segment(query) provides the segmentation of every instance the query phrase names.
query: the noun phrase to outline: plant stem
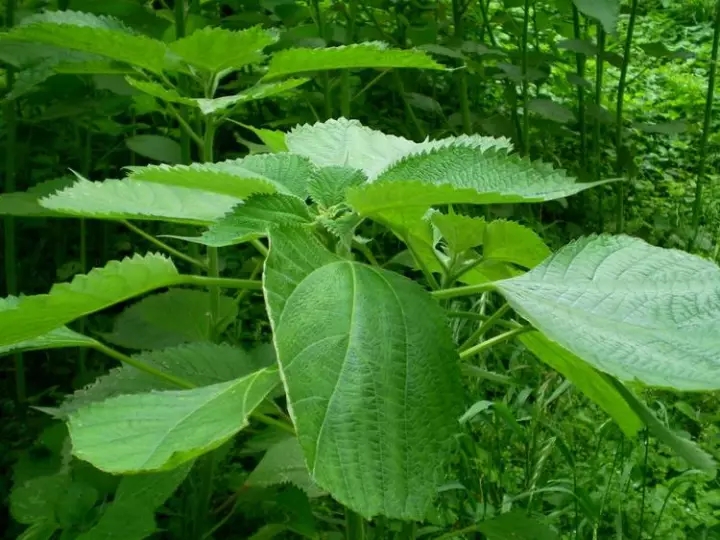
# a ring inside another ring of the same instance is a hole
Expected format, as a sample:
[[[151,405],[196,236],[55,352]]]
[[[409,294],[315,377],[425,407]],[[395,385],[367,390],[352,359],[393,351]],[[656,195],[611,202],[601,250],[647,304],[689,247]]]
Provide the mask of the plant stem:
[[[153,244],[178,258],[183,260],[204,270],[207,270],[208,266],[204,263],[187,255],[165,243],[126,220],[121,220],[120,222],[129,229]]]
[[[477,341],[493,326],[497,323],[500,318],[510,310],[510,305],[506,303],[485,320],[471,336],[460,346],[459,351],[464,351],[471,347],[472,343]]]
[[[183,275],[183,283],[203,287],[212,287],[238,289],[262,290],[262,281],[245,279],[216,277],[192,275]]]
[[[6,100],[4,110],[6,130],[5,169],[5,192],[13,192],[17,190],[17,165],[15,160],[17,149],[17,108],[14,100]],[[9,216],[4,219],[4,263],[7,295],[18,295],[18,269],[15,218]],[[15,376],[15,384],[16,400],[20,403],[25,402],[27,395],[27,387],[24,361],[22,353],[15,353],[13,356]],[[14,25],[17,0],[7,0],[5,17],[6,25],[8,29]],[[5,71],[6,75],[6,84],[8,93],[12,91],[14,85],[15,73],[14,69],[8,66]]]
[[[269,251],[267,247],[258,239],[255,238],[250,240],[251,245],[252,245],[256,248],[258,252],[265,257],[267,257],[269,253]]]
[[[180,129],[181,160],[183,164],[189,164],[192,160],[190,142],[191,134],[192,130],[188,123],[188,110],[186,106],[181,106],[179,112],[169,106],[170,110],[174,112],[179,122],[184,129]],[[180,39],[186,36],[186,0],[174,0],[174,15],[176,35],[176,39]],[[188,88],[188,80],[181,74],[178,80],[181,91],[184,96]]]
[[[351,118],[351,103],[350,70],[343,70],[341,76],[341,115],[347,118]],[[346,23],[347,44],[353,43],[355,39],[355,24],[358,14],[358,9],[357,0],[347,0],[346,14],[347,24]]]
[[[638,0],[632,0],[626,39],[624,45],[622,62],[618,87],[616,114],[616,173],[619,178],[622,174],[623,165],[622,160],[623,110],[625,88],[636,16],[638,3]],[[621,181],[616,183],[616,195],[617,199],[616,204],[616,233],[623,233],[625,224],[625,211],[624,207],[625,191],[625,183]]]
[[[474,285],[464,286],[446,289],[431,291],[430,294],[437,299],[447,299],[475,295],[494,290],[496,285],[492,282]]]
[[[153,376],[185,389],[191,389],[197,386],[181,378],[162,371],[154,367],[136,359],[126,355],[107,346],[99,342],[91,347],[96,350],[123,363],[131,366],[138,370]]]
[[[523,105],[523,151],[525,155],[529,155],[530,149],[530,132],[529,103],[528,56],[528,39],[530,10],[531,4],[530,0],[524,0],[524,7],[523,30],[521,40],[522,68],[522,88],[521,86]]]
[[[92,132],[87,128],[82,145],[82,157],[80,171],[85,178],[90,179],[92,158]],[[80,273],[86,274],[88,270],[87,257],[87,226],[85,218],[80,218],[79,222],[80,250]],[[84,347],[79,350],[78,363],[78,369],[81,379],[84,380],[87,372],[87,351]],[[83,334],[85,333],[85,318],[81,318],[78,322],[78,331]]]
[[[470,134],[472,130],[470,108],[468,93],[468,80],[467,69],[459,69],[455,75],[458,85],[458,92],[463,133]],[[452,9],[453,15],[454,33],[456,40],[461,41],[464,34],[463,16],[469,6],[470,0],[464,5],[461,0],[452,0]]]
[[[210,297],[209,302],[210,313],[209,322],[209,336],[214,337],[216,327],[218,322],[219,312],[220,291],[218,286],[212,284],[212,281],[209,285],[209,293]],[[209,163],[214,161],[213,149],[216,126],[212,119],[208,119],[206,123],[203,152],[203,160]],[[212,279],[219,279],[219,257],[218,248],[214,247],[208,247],[207,251],[208,263],[208,277]],[[212,95],[207,96],[212,98]]]
[[[532,330],[532,327],[521,327],[509,331],[486,340],[478,344],[463,351],[459,351],[459,356],[461,359],[465,359],[497,344],[512,338],[518,335]]]
[[[578,101],[578,125],[580,132],[580,166],[583,173],[587,173],[587,138],[586,127],[585,104],[585,93],[582,85],[577,85]],[[580,16],[577,8],[573,3],[572,7],[573,13],[573,25],[574,37],[577,41],[582,39],[582,35],[580,23]],[[585,64],[586,58],[584,54],[578,52],[576,55],[576,73],[578,77],[584,78],[585,74]]]
[[[415,130],[415,138],[418,140],[423,140],[426,136],[425,131],[419,121],[406,95],[402,78],[397,70],[393,70],[392,75],[396,90],[403,102],[405,114]]]
[[[364,519],[357,513],[346,507],[345,512],[346,540],[365,540],[365,526]]]
[[[297,435],[293,426],[267,415],[260,413],[254,412],[250,415],[260,422],[270,426],[276,427],[281,430],[293,435]]]
[[[688,247],[688,251],[692,251],[699,232],[702,204],[703,191],[705,180],[705,172],[707,157],[707,145],[711,124],[712,108],[714,96],[718,50],[720,42],[720,0],[718,0],[716,7],[713,40],[704,114],[703,130],[700,143],[700,149],[698,169],[692,215],[692,223],[693,235]]]
[[[598,53],[596,65],[595,92],[595,103],[598,108],[598,116],[595,121],[594,126],[594,161],[593,165],[594,169],[594,180],[599,181],[600,177],[600,157],[602,144],[600,134],[601,123],[599,112],[602,102],[602,92],[604,65],[605,39],[605,33],[599,22],[597,28]],[[603,200],[602,192],[598,189],[597,193],[598,199],[598,206],[597,213],[600,221],[599,228],[601,233],[604,229]]]

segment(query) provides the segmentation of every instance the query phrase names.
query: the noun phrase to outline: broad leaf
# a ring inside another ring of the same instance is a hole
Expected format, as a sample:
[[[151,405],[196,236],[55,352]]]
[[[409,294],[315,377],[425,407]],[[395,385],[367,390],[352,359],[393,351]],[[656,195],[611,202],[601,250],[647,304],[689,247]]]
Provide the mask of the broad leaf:
[[[159,254],[150,254],[143,257],[138,255],[118,261],[112,261],[104,267],[91,270],[87,275],[76,275],[70,283],[55,284],[48,294],[23,297],[10,309],[0,311],[0,346],[14,344],[44,335],[73,320],[158,288],[182,283],[183,279],[169,259]]]
[[[209,341],[209,316],[210,294],[205,291],[189,289],[173,289],[166,292],[146,297],[128,308],[116,318],[112,332],[101,335],[105,340],[125,348],[134,349],[159,349],[179,345],[183,343]],[[238,308],[232,297],[221,295],[218,307],[218,319],[224,326],[214,329],[219,333],[237,316]]]
[[[268,79],[301,73],[340,69],[349,69],[372,68],[378,69],[407,68],[442,70],[446,69],[443,65],[439,64],[424,52],[416,49],[398,49],[388,48],[386,44],[379,42],[367,42],[352,45],[317,49],[305,48],[292,48],[279,51],[273,55],[264,79]]]
[[[74,177],[68,176],[42,182],[34,186],[23,192],[16,192],[0,194],[0,215],[36,217],[68,217],[67,215],[53,211],[43,207],[39,203],[39,199],[52,194],[59,190],[69,187],[75,181]]]
[[[431,217],[431,222],[439,231],[447,243],[451,251],[458,254],[483,244],[487,224],[483,218],[471,217],[458,214],[443,214],[439,212],[434,212]]]
[[[619,0],[572,0],[579,11],[584,15],[600,22],[606,33],[615,34],[617,30],[617,26],[620,10],[620,4]]]
[[[326,207],[331,207],[344,202],[346,192],[349,187],[364,183],[368,178],[359,170],[347,167],[335,166],[328,166],[318,170],[308,182],[308,191],[313,200],[319,204]]]
[[[264,59],[263,49],[277,41],[277,36],[275,32],[256,26],[242,31],[233,31],[216,27],[207,27],[195,31],[189,36],[173,42],[169,46],[170,51],[192,66],[214,74],[227,70],[236,70],[250,64],[256,64]]]
[[[155,135],[149,135],[137,135],[126,139],[125,144],[130,150],[148,158],[166,163],[179,163],[182,159],[181,148],[178,142],[165,136]]]
[[[538,332],[531,332],[522,335],[518,338],[537,358],[558,372],[575,385],[583,394],[600,407],[614,420],[626,435],[630,437],[636,434],[643,426],[643,421],[628,404],[624,398],[606,378],[585,362]]]
[[[720,268],[710,261],[676,250],[657,248],[635,237],[601,235],[579,239],[566,246],[528,273],[495,284],[513,308],[549,338],[598,369],[625,381],[638,380],[648,385],[685,390],[711,390],[720,388],[720,365],[717,360],[720,343],[720,304],[716,301],[720,290]]]
[[[285,141],[286,136],[284,132],[280,131],[255,127],[232,120],[231,121],[251,131],[269,148],[271,152],[284,152],[288,151]]]
[[[298,269],[287,271],[276,263],[291,255],[271,256],[280,249],[271,233],[271,255],[266,265],[265,288],[278,356],[292,416],[313,480],[339,501],[368,518],[380,514],[397,519],[423,519],[441,481],[447,461],[449,440],[457,430],[457,419],[462,412],[461,389],[457,355],[441,309],[417,284],[391,272],[347,261],[323,264],[305,254],[303,267],[318,267],[303,279]]]
[[[497,220],[487,224],[484,235],[483,256],[488,259],[512,263],[527,268],[532,268],[539,264],[551,255],[551,251],[539,236],[531,229],[515,222],[503,220]]]
[[[155,351],[141,353],[133,356],[134,360],[162,372],[180,378],[198,386],[205,386],[234,380],[273,364],[262,356],[263,348],[248,351],[225,344],[201,343],[192,343]],[[100,402],[109,398],[127,394],[138,394],[158,390],[172,390],[177,389],[173,384],[129,365],[123,365],[98,378],[94,383],[69,395],[57,410],[50,411],[61,417],[93,403]]]
[[[214,193],[172,185],[162,185],[158,183],[137,181],[130,179],[92,182],[82,178],[72,186],[51,196],[40,199],[39,203],[42,207],[73,216],[101,219],[156,220],[202,225],[212,223],[230,211],[242,199],[219,193]]]
[[[98,17],[85,13],[66,11],[64,12],[48,12],[26,18],[11,30],[2,36],[2,39],[30,42],[94,54],[140,67],[159,74],[165,65],[166,47],[163,42],[132,33],[117,20],[107,17]]]
[[[276,368],[267,368],[236,380],[188,390],[163,391],[114,397],[102,402],[89,405],[70,414],[68,424],[74,455],[101,470],[115,474],[169,470],[220,446],[248,424],[248,417],[278,383],[278,374]]]

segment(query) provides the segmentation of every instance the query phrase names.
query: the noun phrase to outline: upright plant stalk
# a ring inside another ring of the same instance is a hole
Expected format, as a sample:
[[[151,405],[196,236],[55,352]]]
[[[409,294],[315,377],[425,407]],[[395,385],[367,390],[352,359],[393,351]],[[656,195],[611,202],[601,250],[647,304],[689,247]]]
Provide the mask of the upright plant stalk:
[[[716,67],[718,56],[718,50],[720,42],[720,0],[718,0],[716,7],[713,40],[704,115],[703,130],[700,143],[700,151],[699,162],[692,216],[692,227],[693,231],[691,240],[689,244],[688,250],[692,250],[697,239],[699,232],[702,204],[702,200],[705,178],[705,171],[707,156],[707,144],[709,135],[715,86],[716,72]]]
[[[341,77],[341,114],[346,118],[351,118],[351,99],[350,70],[343,70]],[[346,2],[347,30],[347,39],[348,43],[354,43],[355,37],[355,24],[358,14],[358,9],[357,0],[349,0]]]
[[[631,47],[633,36],[637,10],[638,0],[632,0],[626,39],[624,44],[623,57],[620,73],[618,89],[616,113],[616,174],[619,178],[622,174],[622,152],[623,116],[624,94],[629,63]],[[622,233],[624,230],[625,212],[624,208],[625,186],[623,182],[616,182],[616,209],[617,233]]]
[[[455,75],[458,85],[458,95],[459,99],[463,133],[470,134],[472,130],[470,108],[468,93],[468,75],[466,69],[460,69]],[[463,18],[472,1],[453,0],[452,5],[454,32],[455,37],[458,42],[462,40],[464,35],[464,31]]]
[[[601,122],[599,112],[602,105],[602,92],[604,68],[605,36],[605,32],[599,22],[597,28],[597,39],[598,55],[596,63],[595,92],[595,103],[598,108],[598,114],[594,124],[594,132],[593,136],[594,142],[594,153],[593,174],[596,181],[600,180],[600,158],[602,142],[601,143],[600,126]],[[598,192],[598,206],[597,210],[600,223],[600,233],[604,229],[603,202],[602,192]]]
[[[523,141],[522,145],[524,154],[529,155],[530,138],[529,127],[530,129],[529,110],[529,92],[528,69],[528,38],[531,1],[532,0],[524,0],[524,7],[523,30],[521,40],[522,70],[522,85],[521,89],[522,93],[523,109]]]
[[[186,0],[175,0],[174,11],[176,34],[177,40],[186,36]],[[180,132],[181,159],[182,163],[188,165],[191,161],[191,144],[190,135],[187,131],[181,127]],[[180,122],[188,122],[188,110],[186,106],[179,106]],[[181,91],[188,89],[188,82],[185,76],[179,75],[178,83]]]
[[[321,77],[323,82],[324,108],[325,120],[333,117],[333,109],[330,78],[328,71],[324,71]],[[319,36],[327,43],[327,36],[325,24],[319,0],[310,0],[310,7],[318,29]]]
[[[4,112],[7,138],[5,156],[5,192],[12,192],[17,190],[16,180],[17,170],[16,164],[17,126],[17,111],[15,101],[6,101]],[[17,256],[15,221],[13,217],[5,217],[4,225],[6,289],[8,295],[17,295],[18,290],[17,267],[18,263]],[[15,372],[16,400],[23,403],[26,399],[26,380],[23,356],[20,352],[13,355]],[[9,29],[14,25],[16,5],[17,0],[6,0],[6,24]],[[6,71],[7,88],[10,93],[14,85],[14,70],[9,66]]]
[[[364,520],[360,515],[348,508],[345,508],[345,524],[346,532],[345,536],[346,540],[365,540],[365,524]]]
[[[578,125],[580,132],[580,158],[581,172],[587,173],[587,139],[586,126],[585,103],[585,92],[582,85],[577,85],[578,101]],[[573,3],[572,9],[573,11],[573,27],[574,37],[577,41],[582,39],[582,34],[579,11]],[[584,54],[578,52],[576,55],[576,75],[582,79],[585,75],[585,64],[586,58]]]
[[[81,173],[84,177],[89,179],[92,159],[92,133],[88,128],[81,142],[82,146]],[[87,254],[87,232],[86,221],[83,217],[79,219],[80,254],[80,273],[85,274],[88,272]],[[87,348],[80,348],[78,359],[78,371],[83,380],[87,371]],[[78,331],[84,334],[86,323],[85,319],[81,318],[78,322]]]

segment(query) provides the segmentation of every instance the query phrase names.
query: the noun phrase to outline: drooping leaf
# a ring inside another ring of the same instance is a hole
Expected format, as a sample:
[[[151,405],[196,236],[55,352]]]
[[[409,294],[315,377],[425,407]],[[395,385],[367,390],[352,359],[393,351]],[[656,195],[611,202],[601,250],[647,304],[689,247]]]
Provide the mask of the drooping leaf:
[[[166,47],[163,42],[131,32],[125,25],[110,17],[98,17],[90,14],[68,11],[55,11],[34,15],[26,18],[4,35],[3,39],[36,43],[94,54],[143,68],[155,73],[161,73],[165,65]]]
[[[144,93],[167,102],[197,107],[197,101],[191,98],[185,97],[181,95],[174,89],[167,88],[156,82],[140,80],[130,76],[126,76],[125,81],[132,87]]]
[[[363,172],[353,168],[337,166],[328,166],[318,170],[308,182],[308,191],[313,200],[322,206],[329,207],[339,204],[345,200],[345,193],[349,187],[364,183],[367,179]]]
[[[546,119],[556,122],[564,124],[572,122],[576,120],[574,113],[567,107],[550,99],[542,98],[537,98],[530,101],[528,105],[528,109],[533,112]]]
[[[22,297],[12,309],[0,310],[0,346],[14,344],[44,335],[73,320],[158,288],[182,283],[183,279],[177,271],[171,260],[159,254],[150,254],[143,257],[138,255],[118,261],[111,261],[106,266],[94,269],[85,275],[76,275],[70,283],[60,283],[53,286],[48,294]]]
[[[643,421],[634,411],[618,391],[600,374],[592,367],[582,360],[538,332],[536,331],[520,335],[518,339],[540,360],[558,372],[575,385],[583,394],[600,407],[613,419],[628,437],[635,435],[643,426]]]
[[[180,378],[198,386],[206,386],[238,379],[260,369],[271,366],[271,362],[256,353],[262,349],[248,351],[228,345],[201,342],[181,345],[160,350],[140,353],[132,357],[139,362],[154,368],[161,372]],[[128,365],[123,365],[98,378],[94,383],[69,395],[55,412],[57,416],[63,417],[92,403],[97,403],[116,396],[143,393],[155,390],[172,390],[177,388],[171,383]]]
[[[131,349],[160,349],[185,343],[206,341],[210,339],[208,322],[209,318],[210,294],[205,291],[189,289],[171,289],[170,291],[146,297],[125,310],[116,318],[112,332],[101,335],[104,339],[116,345]],[[218,309],[218,319],[224,326],[214,329],[220,333],[237,315],[238,309],[232,297],[222,295],[219,300]]]
[[[620,2],[617,0],[572,0],[579,11],[584,15],[600,22],[604,30],[609,34],[615,34],[617,30],[617,25],[620,9]]]
[[[539,236],[531,229],[512,221],[496,220],[487,224],[484,235],[483,254],[484,258],[512,263],[527,268],[532,268],[541,263],[551,255],[551,251]]]
[[[248,417],[279,382],[276,368],[267,368],[236,380],[188,390],[163,391],[114,397],[79,409],[70,414],[68,424],[74,455],[101,470],[116,474],[170,470],[220,446],[248,424]]]
[[[298,87],[310,80],[307,78],[291,78],[279,82],[265,83],[257,84],[233,95],[209,99],[201,98],[194,100],[202,112],[206,115],[221,113],[227,113],[228,110],[240,104],[263,99],[281,94]]]
[[[130,179],[93,182],[81,178],[74,185],[55,194],[38,200],[42,207],[72,216],[102,219],[155,220],[204,225],[211,223],[222,217],[242,200],[229,195],[152,182],[137,181]]]
[[[285,140],[286,136],[284,132],[275,130],[254,127],[237,121],[231,120],[233,122],[251,131],[269,148],[271,152],[287,152],[288,150]]]
[[[557,43],[557,48],[568,50],[577,53],[583,54],[587,56],[594,56],[598,54],[598,49],[596,45],[589,40],[581,39],[564,39]]]
[[[246,486],[267,487],[282,484],[291,483],[302,490],[310,497],[319,497],[325,493],[315,485],[310,476],[301,447],[296,437],[287,437],[269,448],[261,460],[245,481]]]
[[[271,232],[271,256],[267,259],[264,283],[278,356],[294,425],[313,479],[336,499],[367,518],[380,514],[397,519],[423,519],[435,496],[447,462],[447,443],[457,429],[457,419],[462,411],[458,358],[441,310],[418,285],[397,274],[348,261],[328,262],[331,256],[315,257],[306,252],[302,269],[279,266],[293,254],[273,255],[282,249]],[[301,277],[313,265],[316,269]]]
[[[676,250],[657,248],[635,237],[602,235],[582,238],[567,245],[534,269],[523,275],[496,283],[497,288],[506,298],[513,308],[549,338],[599,370],[625,381],[638,380],[648,385],[685,390],[708,390],[720,388],[720,365],[717,360],[720,347],[720,304],[717,300],[720,289],[720,268],[710,261]]]
[[[165,136],[155,135],[149,135],[137,135],[126,139],[125,144],[132,151],[143,156],[162,162],[174,164],[182,161],[181,148],[178,142]]]
[[[269,230],[279,225],[308,224],[312,222],[307,204],[302,200],[294,196],[277,194],[267,195],[262,194],[250,197],[244,204],[238,206],[229,214],[209,227],[200,237],[173,237],[213,247],[224,247],[245,242],[267,234]]]
[[[240,31],[234,31],[217,27],[208,26],[194,32],[189,36],[173,42],[169,46],[170,51],[192,66],[214,74],[227,70],[236,70],[250,64],[256,64],[264,59],[263,49],[277,41],[278,37],[276,32],[256,26]]]
[[[439,212],[434,212],[431,217],[431,221],[439,231],[447,243],[451,251],[458,254],[466,251],[483,243],[486,226],[485,219],[466,216],[458,214],[443,214]]]
[[[416,49],[398,49],[388,48],[386,44],[379,42],[366,42],[351,45],[316,49],[306,48],[292,48],[283,50],[274,54],[271,60],[264,79],[270,79],[294,74],[328,70],[373,68],[377,69],[410,68],[440,70],[446,69],[444,65],[439,64],[423,51]]]

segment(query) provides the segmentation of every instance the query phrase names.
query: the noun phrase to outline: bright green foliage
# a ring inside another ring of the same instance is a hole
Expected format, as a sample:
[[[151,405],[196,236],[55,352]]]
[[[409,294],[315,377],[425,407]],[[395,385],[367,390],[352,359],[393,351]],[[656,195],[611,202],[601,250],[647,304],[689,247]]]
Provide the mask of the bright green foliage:
[[[70,414],[68,425],[75,456],[90,463],[101,470],[115,474],[169,470],[220,446],[248,424],[248,417],[278,383],[277,369],[272,368],[260,370],[243,378],[188,390],[163,391],[114,397],[79,409]]]
[[[285,93],[309,81],[307,78],[291,78],[278,82],[257,84],[244,90],[238,94],[210,99],[201,98],[192,100],[199,107],[203,114],[208,115],[220,113],[227,113],[227,110],[247,102],[259,100]]]
[[[720,347],[720,311],[715,300],[720,283],[720,269],[715,264],[684,252],[659,248],[632,237],[603,235],[584,238],[567,245],[542,264],[524,275],[497,283],[497,287],[514,309],[552,340],[600,370],[626,381],[638,380],[649,385],[685,390],[720,389],[720,368],[717,361],[717,352]]]
[[[266,145],[271,152],[286,152],[288,149],[285,143],[285,133],[281,131],[259,128],[238,122],[232,121],[251,131]]]
[[[578,388],[582,393],[599,406],[616,421],[618,425],[628,437],[635,435],[644,425],[643,420],[635,413],[615,387],[592,367],[579,358],[547,338],[541,333],[535,331],[519,336],[520,341],[539,359],[561,374]]]
[[[456,419],[462,412],[457,356],[440,308],[414,283],[396,274],[347,261],[325,264],[306,253],[305,260],[316,267],[291,290],[286,286],[298,278],[297,274],[283,275],[282,256],[267,260],[274,273],[265,279],[266,292],[284,300],[281,309],[270,309],[275,341],[293,420],[314,481],[343,503],[367,518],[380,514],[400,519],[423,519],[436,493],[448,456],[448,441],[457,429]],[[271,251],[280,251],[273,241]],[[422,313],[420,320],[412,314]]]
[[[43,476],[30,480],[23,485],[13,490],[10,502],[10,510],[12,517],[20,523],[28,525],[39,522],[55,522],[55,507],[70,483],[70,478],[62,473],[51,476]]]
[[[361,171],[349,167],[335,166],[328,166],[318,170],[309,181],[307,186],[310,197],[320,205],[327,207],[331,207],[342,203],[345,199],[346,192],[349,187],[361,184],[368,179]]]
[[[455,253],[462,253],[472,248],[482,245],[484,238],[486,226],[485,219],[466,216],[458,214],[445,214],[438,212],[434,212],[431,217],[431,222],[438,230],[447,243],[450,250]]]
[[[39,217],[67,217],[66,215],[52,211],[44,207],[39,204],[39,198],[50,195],[58,190],[68,187],[75,181],[74,177],[68,176],[39,183],[31,188],[24,192],[4,193],[0,195],[0,215]]]
[[[208,315],[210,300],[209,292],[188,289],[171,289],[170,291],[146,297],[128,308],[115,319],[113,331],[102,335],[104,339],[116,345],[131,349],[160,349],[190,342],[201,342],[210,340],[209,332]],[[221,333],[237,316],[238,312],[237,305],[230,296],[221,295],[218,308],[218,318],[222,325],[214,330]]]
[[[158,370],[163,373],[173,375],[197,386],[206,386],[238,379],[271,365],[261,354],[262,349],[248,351],[225,344],[201,343],[190,343],[155,351],[144,352],[133,356],[135,360]],[[60,416],[65,416],[72,412],[91,404],[101,402],[112,397],[150,392],[154,390],[172,390],[176,388],[172,383],[149,374],[129,365],[123,365],[98,378],[94,383],[69,395],[57,410],[52,412]]]
[[[105,219],[156,220],[202,225],[211,223],[220,218],[242,200],[229,195],[202,191],[174,185],[164,185],[153,182],[142,182],[129,179],[121,180],[107,180],[103,182],[91,182],[82,178],[72,186],[53,195],[40,199],[39,203],[42,207],[71,216]],[[216,179],[211,175],[206,175],[205,178]],[[256,180],[256,184],[265,185],[260,182]]]
[[[515,222],[503,220],[497,220],[487,224],[484,234],[483,256],[488,259],[512,263],[527,268],[532,268],[542,262],[551,255],[551,251],[538,235],[534,231]]]
[[[265,179],[274,186],[279,193],[294,195],[302,199],[307,197],[307,185],[309,180],[315,173],[315,169],[308,159],[301,156],[285,153],[278,154],[262,154],[249,156],[239,160],[229,160],[215,164],[220,170],[235,174],[247,174],[248,171]]]
[[[177,90],[171,88],[167,88],[160,84],[152,81],[139,80],[131,76],[126,76],[125,79],[128,84],[137,90],[166,102],[174,103],[196,107],[198,100],[182,96]]]
[[[124,477],[121,481],[112,502],[105,509],[97,523],[89,530],[78,536],[78,540],[141,540],[148,537],[157,530],[154,515],[154,511],[169,498],[188,474],[191,464],[186,464],[166,472],[138,474]]]
[[[367,42],[353,45],[315,49],[305,48],[292,48],[281,51],[273,55],[264,79],[269,79],[301,73],[339,69],[352,69],[371,68],[380,69],[403,68],[414,68],[438,70],[446,69],[443,65],[439,64],[423,51],[388,48],[386,44],[379,42]]]
[[[161,73],[166,63],[166,46],[160,41],[132,33],[118,21],[109,17],[98,17],[85,13],[67,11],[63,12],[50,12],[26,18],[22,23],[0,37],[9,40],[31,42],[99,55],[114,60],[138,66],[154,73]]]
[[[118,261],[111,261],[105,267],[92,269],[87,275],[76,275],[70,283],[55,284],[48,294],[22,297],[12,309],[0,311],[0,346],[13,344],[41,336],[73,320],[158,288],[182,283],[183,279],[169,259],[158,254],[150,254],[143,257],[138,255]]]
[[[189,36],[171,43],[168,48],[174,54],[178,56],[180,61],[185,62],[191,66],[214,74],[230,70],[237,70],[249,64],[256,64],[264,59],[263,49],[277,41],[277,33],[257,26],[241,31],[235,31],[214,27],[208,27],[195,31]]]
[[[270,447],[261,460],[245,481],[245,485],[252,487],[267,487],[282,484],[290,483],[301,489],[310,497],[318,497],[324,494],[315,484],[310,477],[301,447],[296,437],[287,437]]]
[[[605,32],[614,35],[617,31],[617,25],[620,12],[620,2],[617,0],[572,0],[579,11],[585,15],[598,21],[602,26]]]

